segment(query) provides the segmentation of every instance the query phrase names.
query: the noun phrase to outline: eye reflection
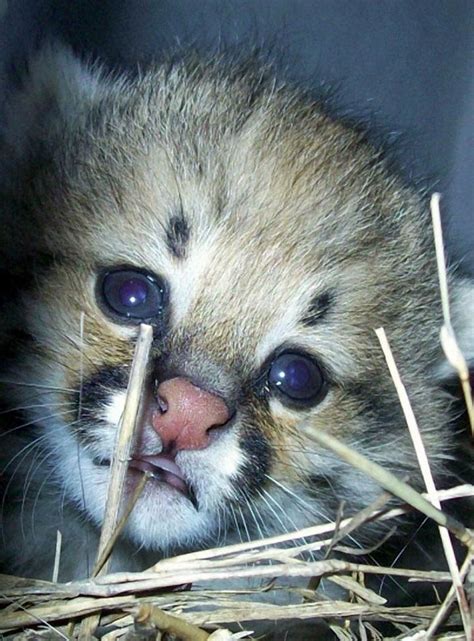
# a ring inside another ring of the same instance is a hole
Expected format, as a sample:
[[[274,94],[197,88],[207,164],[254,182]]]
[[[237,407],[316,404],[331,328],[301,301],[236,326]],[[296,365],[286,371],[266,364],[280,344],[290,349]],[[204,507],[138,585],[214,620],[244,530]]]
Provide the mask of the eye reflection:
[[[130,269],[119,269],[107,272],[103,275],[101,283],[97,291],[98,301],[105,312],[113,318],[118,320],[122,319],[132,322],[139,322],[145,320],[151,321],[163,314],[165,298],[165,287],[163,281],[153,274],[129,268]]]
[[[119,289],[119,297],[122,305],[132,307],[142,304],[146,301],[148,293],[148,284],[142,279],[132,278],[124,283]]]

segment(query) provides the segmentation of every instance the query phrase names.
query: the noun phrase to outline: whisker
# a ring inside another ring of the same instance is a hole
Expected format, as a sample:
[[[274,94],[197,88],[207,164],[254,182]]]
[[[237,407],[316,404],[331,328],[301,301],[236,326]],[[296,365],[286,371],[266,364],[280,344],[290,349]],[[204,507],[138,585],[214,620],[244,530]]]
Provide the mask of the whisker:
[[[287,519],[293,530],[298,530],[298,526],[288,514],[284,510],[282,506],[274,499],[269,492],[262,488],[262,491],[267,495],[268,499],[272,501],[285,517]],[[309,551],[309,555],[312,561],[316,560],[315,559],[313,551]],[[279,519],[274,509],[271,510],[275,515],[281,524],[281,519]],[[304,544],[308,544],[308,540],[304,537],[302,540]],[[284,532],[288,532],[289,528],[284,527]],[[270,508],[268,501],[265,501]]]
[[[406,550],[413,542],[420,531],[426,523],[429,518],[425,517],[399,551],[391,562],[389,567],[395,567],[396,563]],[[389,578],[393,580],[392,582],[402,591],[403,591],[406,596],[410,596],[409,592],[404,588],[398,580],[396,580],[396,577],[384,575],[381,579],[379,587],[379,594],[382,592],[386,579]]]
[[[238,505],[238,508],[240,515],[247,539],[248,542],[252,540],[247,526],[246,520],[243,513],[241,505]]]
[[[6,414],[17,412],[44,407],[48,407],[51,405],[48,403],[43,403],[39,403],[27,405],[21,405],[0,411],[0,415],[8,415]],[[58,403],[54,403],[55,406],[75,405],[75,401],[62,401]]]
[[[40,426],[41,423],[49,419],[59,417],[63,417],[68,412],[73,411],[64,409],[60,412],[53,414],[48,415],[33,419],[25,423],[18,425],[3,432],[0,432],[0,439],[21,429],[34,425],[38,424]],[[58,408],[61,404],[57,404]],[[47,407],[47,405],[44,406]]]
[[[23,484],[22,500],[20,514],[21,531],[24,539],[26,535],[24,527],[26,505],[30,488],[31,485],[36,472],[43,467],[44,463],[55,453],[53,452],[47,451],[42,458],[40,458],[41,450],[35,453],[31,462]],[[46,478],[46,479],[50,478],[54,471],[52,468]],[[34,537],[34,525],[32,519],[32,532]],[[40,487],[45,483],[44,479]],[[33,517],[33,512],[31,516]]]
[[[332,519],[322,513],[315,510],[314,506],[312,506],[281,483],[268,475],[266,475],[271,481],[290,496],[295,499],[309,511],[309,513],[322,518],[325,522],[330,522]],[[362,544],[356,539],[352,533],[347,535],[347,537],[356,548],[361,548]],[[388,579],[401,590],[407,593],[396,577],[390,576]],[[377,565],[381,565],[372,555],[368,555],[369,560]],[[270,497],[270,494],[266,495]]]
[[[66,341],[71,345],[78,351],[80,356],[80,360],[83,361],[85,357],[92,365],[95,365],[94,361],[86,354],[84,353],[83,349],[83,345],[81,342],[77,343],[73,338],[69,336],[64,334],[63,336]],[[82,319],[84,315],[84,312],[81,312],[81,328],[80,341],[84,340],[83,339],[83,323]],[[80,365],[80,370],[82,367],[82,362]]]
[[[309,503],[290,489],[266,473],[266,477],[284,492],[290,496],[306,509],[313,515],[323,519],[323,521],[327,522],[331,522],[332,519],[326,514],[325,514],[319,510],[313,505]]]
[[[233,504],[229,504],[229,506],[233,520],[235,525],[235,529],[237,533],[241,543],[243,543],[244,542],[242,536],[240,528]]]
[[[31,518],[32,531],[34,535],[35,530],[34,526],[36,515],[37,508],[39,500],[41,493],[48,482],[53,475],[55,470],[51,466],[49,473],[43,480],[38,489],[34,500],[32,509]],[[57,451],[55,450],[50,453],[52,457],[52,455]],[[42,462],[42,465],[47,459],[46,457]],[[61,494],[64,495],[64,489]]]
[[[265,536],[261,526],[259,522],[258,521],[257,516],[248,497],[249,496],[245,496],[245,500],[247,508],[255,524],[256,529],[259,535],[259,538],[263,539]],[[262,523],[263,527],[267,529],[264,523]]]
[[[319,509],[309,503],[301,497],[294,493],[294,492],[284,485],[268,475],[265,475],[281,489],[293,498],[306,509],[309,514],[320,519],[324,522],[329,523],[333,520],[330,516],[326,514]],[[347,535],[347,537],[352,543],[356,547],[361,548],[362,546],[360,542],[356,539],[352,533]]]
[[[225,512],[219,504],[216,512],[217,524],[217,528],[216,543],[217,547],[223,546],[224,542],[223,536],[225,536],[225,527],[223,530],[223,521],[225,521]]]
[[[19,450],[1,471],[5,473],[13,462],[24,452],[39,442],[46,439],[48,435],[46,434],[42,434],[29,443],[24,446],[21,450]],[[36,419],[28,422],[16,427],[13,431],[17,429],[24,428],[31,425],[59,417],[63,419],[65,411],[61,411],[55,413],[43,416]],[[64,425],[58,425],[58,429],[64,429]]]
[[[265,495],[275,503],[282,514],[286,515],[283,509],[263,487],[262,490],[259,490],[258,493],[260,497],[267,506],[267,507],[279,523],[282,529],[280,533],[288,533],[289,531],[276,511],[270,504],[268,500]]]
[[[41,447],[42,442],[46,440],[48,436],[47,434],[42,434],[26,445],[12,457],[2,472],[8,469],[15,460],[21,457],[16,466],[11,474],[5,487],[3,493],[2,501],[0,509],[0,513],[4,513],[8,493],[15,477],[21,468],[23,463],[32,450],[37,447]],[[65,425],[58,426],[62,429],[66,429],[76,423],[74,422]]]
[[[5,379],[0,379],[0,383],[8,385],[19,386],[24,387],[28,387],[53,391],[57,391],[68,392],[77,394],[78,390],[70,388],[61,387],[49,385],[34,383],[30,383],[18,381],[13,381]]]
[[[7,469],[19,456],[23,455],[18,463],[14,469],[12,474],[9,478],[7,483],[4,488],[3,491],[2,501],[0,509],[0,514],[4,514],[5,510],[7,497],[15,476],[19,470],[23,462],[28,455],[30,450],[38,446],[46,437],[46,435],[42,435],[21,449],[9,462],[5,469]],[[2,535],[4,539],[4,532],[2,526]],[[3,525],[3,518],[2,523]]]

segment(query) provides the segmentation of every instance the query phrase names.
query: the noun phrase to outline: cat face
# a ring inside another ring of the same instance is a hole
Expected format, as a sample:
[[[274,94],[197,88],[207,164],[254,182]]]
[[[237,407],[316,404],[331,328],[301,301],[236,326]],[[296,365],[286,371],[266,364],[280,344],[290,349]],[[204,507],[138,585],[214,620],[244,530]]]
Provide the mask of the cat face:
[[[447,407],[430,370],[438,357],[437,337],[440,320],[431,234],[422,203],[391,174],[359,135],[326,117],[309,99],[253,73],[191,63],[168,69],[157,67],[135,81],[107,79],[81,66],[68,52],[48,51],[32,65],[32,78],[17,98],[6,128],[5,145],[13,148],[16,177],[5,188],[15,243],[13,254],[23,283],[10,302],[5,344],[17,341],[6,361],[4,378],[16,383],[5,387],[5,403],[26,407],[22,418],[33,425],[29,452],[10,455],[10,471],[26,462],[63,490],[65,497],[99,526],[104,510],[110,461],[123,404],[139,322],[151,323],[154,335],[142,408],[124,493],[130,494],[144,470],[152,474],[129,520],[125,535],[140,546],[158,550],[204,544],[232,536],[266,535],[333,518],[341,500],[361,508],[376,496],[379,489],[370,481],[306,439],[297,428],[302,420],[310,420],[315,430],[326,429],[416,485],[419,479],[414,454],[374,330],[385,326],[435,468],[447,450]]]

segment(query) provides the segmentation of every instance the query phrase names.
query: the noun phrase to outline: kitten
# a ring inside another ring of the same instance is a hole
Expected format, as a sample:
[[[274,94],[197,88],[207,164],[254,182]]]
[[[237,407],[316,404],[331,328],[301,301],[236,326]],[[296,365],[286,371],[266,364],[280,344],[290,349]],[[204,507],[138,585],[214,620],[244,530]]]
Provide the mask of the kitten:
[[[2,553],[5,572],[51,578],[57,528],[63,532],[61,581],[86,576],[94,557],[105,501],[111,453],[121,412],[139,322],[153,324],[154,338],[145,405],[133,451],[125,492],[130,492],[143,470],[154,473],[128,522],[115,558],[115,567],[137,567],[175,551],[264,536],[334,519],[342,500],[355,512],[381,493],[375,482],[303,438],[297,427],[302,420],[311,420],[315,429],[326,429],[416,487],[422,487],[414,450],[373,328],[384,326],[416,414],[434,472],[441,478],[454,451],[451,400],[441,388],[442,360],[438,339],[441,317],[432,233],[425,200],[389,171],[380,156],[359,133],[330,118],[308,95],[275,81],[268,69],[189,61],[153,67],[133,79],[106,75],[100,68],[83,64],[69,51],[53,46],[35,56],[21,85],[8,100],[1,144],[2,261],[4,276],[2,335]],[[474,357],[471,285],[452,274],[450,280],[454,322],[467,356]]]

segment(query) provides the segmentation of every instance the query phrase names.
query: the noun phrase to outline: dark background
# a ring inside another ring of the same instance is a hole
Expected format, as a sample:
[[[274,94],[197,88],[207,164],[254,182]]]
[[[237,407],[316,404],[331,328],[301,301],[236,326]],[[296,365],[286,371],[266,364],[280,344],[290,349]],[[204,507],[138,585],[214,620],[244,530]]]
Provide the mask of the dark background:
[[[283,77],[317,91],[321,85],[335,89],[335,102],[343,113],[353,119],[377,124],[372,128],[392,144],[392,152],[403,173],[410,179],[443,192],[443,214],[450,257],[474,277],[474,2],[470,0],[89,0],[18,0],[8,3],[0,1],[3,17],[0,27],[0,84],[10,81],[10,60],[20,58],[47,35],[57,34],[80,50],[96,54],[113,66],[133,66],[137,61],[165,55],[171,51],[191,45],[206,53],[228,47],[243,55],[255,45],[273,50],[279,72]]]

